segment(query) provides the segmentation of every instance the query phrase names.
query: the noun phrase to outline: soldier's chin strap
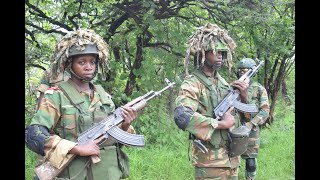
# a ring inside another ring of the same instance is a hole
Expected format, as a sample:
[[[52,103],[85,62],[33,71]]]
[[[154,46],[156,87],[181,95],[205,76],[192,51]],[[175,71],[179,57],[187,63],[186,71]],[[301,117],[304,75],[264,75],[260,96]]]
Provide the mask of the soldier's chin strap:
[[[97,72],[97,68],[96,67],[95,73],[91,76],[93,77],[88,78],[84,78],[79,76],[75,73],[74,72],[70,66],[69,68],[69,72],[74,76],[80,80],[82,82],[89,82],[96,76]]]

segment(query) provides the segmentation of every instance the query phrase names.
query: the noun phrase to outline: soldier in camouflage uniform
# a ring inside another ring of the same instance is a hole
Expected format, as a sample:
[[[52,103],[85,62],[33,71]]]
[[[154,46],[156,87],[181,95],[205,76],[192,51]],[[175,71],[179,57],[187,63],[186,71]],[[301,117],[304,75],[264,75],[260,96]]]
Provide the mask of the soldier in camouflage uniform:
[[[238,179],[238,168],[240,165],[240,156],[233,157],[229,156],[229,146],[228,129],[234,126],[239,128],[240,124],[240,119],[239,114],[233,111],[233,107],[228,110],[219,121],[213,117],[213,110],[227,94],[231,87],[218,73],[218,69],[225,63],[230,68],[232,64],[232,52],[236,46],[235,42],[229,37],[226,30],[221,29],[216,25],[210,23],[197,29],[193,34],[188,42],[188,47],[185,61],[186,73],[186,77],[182,83],[178,97],[176,99],[176,107],[174,111],[174,116],[175,122],[179,128],[190,133],[192,139],[200,140],[201,144],[205,146],[208,152],[202,151],[193,143],[192,146],[192,163],[195,167],[195,179],[199,180],[216,179]],[[241,101],[246,102],[247,94],[248,83],[236,80],[232,85],[240,91]],[[192,75],[188,75],[188,61],[190,55],[194,55],[194,59],[196,63],[197,67]]]
[[[260,139],[260,130],[259,125],[261,125],[265,122],[269,115],[270,108],[269,105],[267,92],[265,88],[258,82],[254,81],[251,79],[249,83],[248,94],[248,103],[254,104],[259,108],[259,112],[255,114],[244,113],[244,116],[242,116],[242,121],[247,123],[245,125],[251,129],[249,136],[249,141],[247,151],[240,156],[246,160],[246,166],[245,175],[247,180],[254,180],[256,175],[257,159],[259,149]],[[256,63],[253,59],[245,58],[239,61],[237,75],[238,79],[249,70],[254,68],[258,65]]]
[[[51,61],[51,65],[50,78],[57,81],[63,74],[67,70],[71,77],[66,81],[58,82],[56,86],[52,86],[46,90],[40,105],[31,122],[26,128],[25,133],[25,141],[26,145],[29,149],[42,156],[54,166],[59,169],[65,165],[67,161],[73,154],[77,155],[72,161],[55,179],[98,180],[117,180],[128,177],[128,164],[122,160],[127,158],[120,146],[114,139],[110,138],[92,142],[85,144],[77,145],[77,139],[78,135],[88,129],[101,120],[116,109],[110,95],[107,94],[100,85],[95,85],[91,82],[97,73],[101,73],[101,77],[105,79],[108,68],[109,61],[108,46],[103,39],[92,30],[80,30],[69,32],[57,45],[56,51]],[[123,122],[119,124],[120,128],[130,133],[134,133],[131,123],[137,116],[137,112],[134,108],[122,106],[122,110]],[[94,156],[100,158],[100,162],[94,164],[90,159]]]

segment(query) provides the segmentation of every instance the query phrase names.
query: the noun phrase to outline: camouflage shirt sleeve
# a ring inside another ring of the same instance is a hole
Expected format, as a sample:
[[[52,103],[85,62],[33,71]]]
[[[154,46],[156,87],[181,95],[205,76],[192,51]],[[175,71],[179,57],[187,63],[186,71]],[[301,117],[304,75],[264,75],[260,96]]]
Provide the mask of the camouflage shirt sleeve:
[[[67,140],[62,138],[56,134],[53,134],[53,130],[59,120],[61,115],[60,108],[61,101],[60,101],[62,93],[57,87],[53,87],[48,89],[45,93],[44,97],[42,98],[41,103],[39,109],[35,114],[30,124],[36,124],[44,126],[48,128],[50,132],[50,137],[46,141],[44,147],[44,151],[46,159],[50,161],[52,165],[58,168],[62,167],[66,163],[66,159],[70,158],[70,154],[69,156],[68,153],[77,143]]]
[[[250,121],[254,124],[257,125],[262,125],[266,120],[269,116],[270,109],[269,104],[267,92],[265,88],[261,85],[259,87],[259,111],[254,118]]]
[[[178,97],[176,99],[175,103],[176,107],[181,106],[190,107],[194,112],[190,119],[190,120],[186,128],[187,131],[194,135],[198,138],[204,140],[209,140],[214,130],[218,125],[218,121],[217,120],[212,118],[213,117],[204,116],[203,113],[206,112],[206,105],[205,105],[199,101],[200,97],[206,95],[204,94],[203,94],[205,90],[205,86],[198,81],[197,78],[193,77],[183,81]]]

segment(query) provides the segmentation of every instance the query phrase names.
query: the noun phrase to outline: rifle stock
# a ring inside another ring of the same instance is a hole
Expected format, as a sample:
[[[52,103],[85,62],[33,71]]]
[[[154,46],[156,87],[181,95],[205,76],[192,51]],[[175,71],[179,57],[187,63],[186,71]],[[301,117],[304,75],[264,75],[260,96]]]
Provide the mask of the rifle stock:
[[[115,110],[115,112],[80,134],[78,138],[78,144],[84,144],[90,141],[105,139],[109,138],[109,135],[122,144],[141,147],[144,146],[144,135],[131,134],[124,131],[118,127],[119,124],[124,121],[124,120],[121,114],[121,109],[120,107]],[[66,162],[61,168],[57,168],[51,165],[51,163],[47,160],[43,163],[35,168],[35,172],[40,180],[52,180],[62,172],[72,161],[77,155],[73,154],[68,154],[66,158]],[[147,102],[155,97],[160,96],[162,92],[173,86],[176,82],[170,82],[166,77],[165,79],[167,86],[157,92],[151,91],[146,94],[135,99],[126,104],[125,106],[132,107],[139,111],[144,108],[147,104]],[[97,156],[91,156],[92,163],[96,163],[100,161],[100,158]]]

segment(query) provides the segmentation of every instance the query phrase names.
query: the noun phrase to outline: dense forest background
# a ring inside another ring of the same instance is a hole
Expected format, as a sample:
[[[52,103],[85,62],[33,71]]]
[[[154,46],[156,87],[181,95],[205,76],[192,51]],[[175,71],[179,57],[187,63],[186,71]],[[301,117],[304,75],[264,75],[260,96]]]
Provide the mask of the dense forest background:
[[[265,61],[265,66],[258,74],[258,79],[266,88],[270,96],[271,114],[269,122],[272,121],[272,116],[279,92],[281,91],[282,97],[290,101],[294,101],[294,96],[287,93],[286,78],[294,68],[295,54],[295,5],[293,0],[275,0],[225,1],[221,0],[213,1],[190,1],[186,0],[180,1],[159,0],[103,1],[69,1],[57,0],[53,1],[39,0],[27,1],[25,3],[25,52],[26,81],[28,89],[26,96],[30,96],[35,93],[37,81],[33,82],[35,75],[39,76],[39,70],[45,70],[48,66],[56,42],[68,31],[80,28],[93,29],[104,38],[111,48],[111,70],[110,75],[106,82],[102,82],[105,88],[112,94],[117,105],[122,104],[133,98],[153,89],[162,86],[165,77],[176,82],[178,87],[184,73],[183,60],[185,53],[185,43],[196,27],[209,23],[215,23],[228,30],[230,35],[237,44],[234,56],[234,62],[244,57],[257,58]],[[168,111],[172,112],[172,98],[163,98],[168,100]],[[235,76],[232,72],[229,77],[230,82]],[[172,97],[176,95],[177,91],[173,91],[170,95]],[[32,112],[32,109],[25,107],[27,111]]]
[[[145,135],[147,143],[161,145],[177,141],[166,129],[159,129],[160,124],[166,124],[172,129],[176,129],[172,116],[174,101],[184,74],[183,60],[186,52],[186,42],[188,38],[196,28],[207,23],[214,23],[227,30],[237,45],[233,58],[235,66],[241,58],[247,57],[266,61],[264,65],[254,78],[265,86],[268,92],[271,107],[270,118],[265,122],[271,126],[282,118],[275,118],[277,103],[281,102],[283,106],[290,106],[294,109],[295,98],[294,94],[295,42],[295,0],[200,0],[196,1],[186,0],[110,0],[106,1],[98,0],[25,0],[25,7],[25,106],[26,124],[28,124],[35,110],[37,95],[36,89],[44,70],[48,68],[55,44],[66,32],[80,28],[93,30],[103,37],[110,46],[111,69],[106,81],[100,82],[103,86],[112,96],[117,107],[152,90],[159,90],[165,86],[164,78],[168,78],[171,81],[176,82],[176,86],[150,102],[148,106],[134,123],[137,133]],[[236,79],[234,66],[229,72],[225,67],[219,71],[230,82]],[[192,70],[193,64],[189,63]]]

